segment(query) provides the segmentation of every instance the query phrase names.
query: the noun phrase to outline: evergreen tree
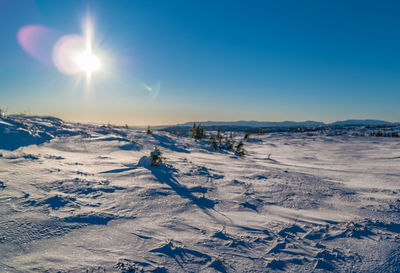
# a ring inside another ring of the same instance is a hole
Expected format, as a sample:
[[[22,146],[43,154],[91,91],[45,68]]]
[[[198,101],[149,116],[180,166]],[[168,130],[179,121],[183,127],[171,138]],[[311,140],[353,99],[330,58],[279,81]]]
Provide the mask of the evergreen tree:
[[[226,137],[225,138],[224,145],[225,149],[230,150],[232,150],[234,146],[234,142],[233,139]]]
[[[195,134],[196,130],[197,127],[195,122],[194,122],[191,129],[190,130],[190,136],[194,138],[195,138]]]
[[[202,139],[200,138],[205,138],[205,130],[204,126],[199,125],[198,128],[198,133],[197,138]]]
[[[163,162],[163,158],[160,149],[156,146],[154,146],[154,149],[152,153],[151,151],[151,166],[157,166]]]
[[[205,138],[204,126],[198,125],[195,124],[197,123],[193,123],[193,125],[191,129],[190,130],[190,136],[196,139],[200,139]]]
[[[220,145],[222,142],[223,137],[221,133],[221,129],[219,127],[217,130],[216,140],[219,142]]]

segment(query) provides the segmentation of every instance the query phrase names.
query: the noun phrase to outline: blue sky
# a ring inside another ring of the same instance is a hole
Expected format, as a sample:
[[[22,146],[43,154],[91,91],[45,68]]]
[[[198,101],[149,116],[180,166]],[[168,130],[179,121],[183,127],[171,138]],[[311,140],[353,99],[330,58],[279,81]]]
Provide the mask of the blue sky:
[[[400,1],[187,1],[60,1],[0,0],[0,106],[9,112],[60,116],[67,120],[141,125],[170,124],[195,120],[266,120],[270,121],[291,120],[309,120],[332,121],[350,118],[369,118],[400,122],[400,16]],[[63,75],[54,66],[43,64],[23,50],[17,39],[18,30],[27,25],[41,25],[51,29],[58,38],[68,34],[81,34],[84,17],[89,9],[94,22],[94,43],[103,56],[103,69],[93,74],[91,86],[89,90],[78,75]],[[146,90],[148,86],[155,88],[161,86],[157,95]]]

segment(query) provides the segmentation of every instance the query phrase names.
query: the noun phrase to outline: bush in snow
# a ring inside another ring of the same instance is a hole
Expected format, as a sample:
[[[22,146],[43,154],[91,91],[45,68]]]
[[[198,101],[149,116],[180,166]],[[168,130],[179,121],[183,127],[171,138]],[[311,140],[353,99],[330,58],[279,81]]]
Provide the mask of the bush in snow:
[[[160,150],[157,146],[154,146],[154,148],[153,153],[152,151],[150,155],[151,157],[151,166],[157,166],[162,163],[163,163],[163,159],[162,154]]]
[[[241,140],[235,148],[236,153],[241,156],[243,156],[245,152],[244,148],[243,147],[244,145],[242,141]]]
[[[215,138],[212,136],[210,137],[211,145],[214,149],[219,149],[219,146],[216,140],[216,138]]]
[[[225,139],[224,144],[224,148],[228,150],[232,150],[234,146],[234,141],[233,136],[231,133],[229,139],[227,136]]]
[[[223,136],[221,133],[220,129],[219,128],[215,137],[211,136],[210,139],[212,148],[220,150],[234,150],[234,146],[235,142],[233,132],[231,132],[230,131],[229,136]]]
[[[378,130],[380,131],[377,131],[377,132],[372,135],[374,135],[378,137],[382,137],[383,135],[382,131]]]
[[[191,129],[190,130],[190,136],[196,139],[200,139],[205,138],[205,135],[204,126],[198,125],[195,124],[197,123],[193,123],[193,125]]]
[[[146,132],[146,134],[152,134],[153,133],[150,127],[151,126],[148,126]]]

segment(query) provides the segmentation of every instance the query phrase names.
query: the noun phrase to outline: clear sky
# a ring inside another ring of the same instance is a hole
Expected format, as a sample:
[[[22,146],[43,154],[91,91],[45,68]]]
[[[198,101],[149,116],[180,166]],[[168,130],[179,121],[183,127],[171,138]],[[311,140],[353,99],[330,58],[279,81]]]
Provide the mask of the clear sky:
[[[350,118],[368,118],[400,122],[400,1],[348,1],[306,1],[224,1],[220,0],[184,1],[141,1],[137,0],[99,1],[50,0],[46,1],[14,0],[0,0],[0,107],[11,113],[20,113],[52,115],[68,120],[140,125],[170,124],[196,120],[260,120],[264,121],[301,120],[335,121]],[[60,72],[49,59],[54,43],[64,35],[82,34],[84,19],[89,9],[93,23],[93,44],[99,55],[102,69],[93,72],[90,88],[86,84],[81,75],[67,75]],[[20,30],[28,25],[37,25],[46,30],[44,36],[38,38],[46,40],[36,44],[42,47],[33,49],[33,53],[23,47],[17,37]]]

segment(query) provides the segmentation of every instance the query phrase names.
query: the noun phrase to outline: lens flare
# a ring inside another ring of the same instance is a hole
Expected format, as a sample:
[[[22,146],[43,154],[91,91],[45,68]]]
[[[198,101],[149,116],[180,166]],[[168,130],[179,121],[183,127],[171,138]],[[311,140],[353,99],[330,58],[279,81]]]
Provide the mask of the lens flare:
[[[160,90],[161,84],[160,82],[157,82],[153,85],[151,85],[143,84],[144,88],[150,95],[152,100],[154,100],[156,99],[158,95]]]
[[[76,74],[82,72],[82,70],[77,61],[80,52],[85,52],[85,41],[84,37],[80,35],[73,34],[71,35],[66,35],[59,39],[55,45],[53,49],[53,62],[55,66],[61,73],[66,74]]]
[[[51,54],[53,46],[57,39],[57,32],[49,27],[41,25],[26,25],[19,29],[17,35],[17,39],[20,45],[26,53],[36,59],[43,64],[52,66],[52,61]]]

